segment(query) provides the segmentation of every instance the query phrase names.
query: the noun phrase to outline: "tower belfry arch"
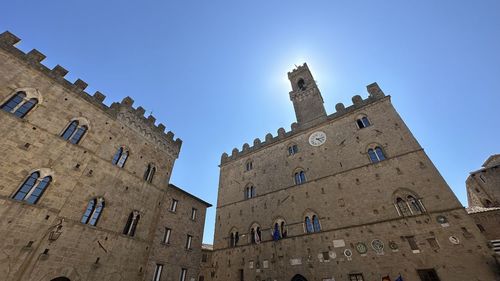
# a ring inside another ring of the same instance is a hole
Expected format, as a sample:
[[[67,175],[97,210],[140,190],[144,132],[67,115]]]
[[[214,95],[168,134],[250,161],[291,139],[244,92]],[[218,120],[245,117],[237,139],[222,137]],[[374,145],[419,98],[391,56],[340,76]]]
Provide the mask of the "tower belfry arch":
[[[299,274],[297,274],[290,280],[293,281],[307,281],[307,279],[303,276]]]

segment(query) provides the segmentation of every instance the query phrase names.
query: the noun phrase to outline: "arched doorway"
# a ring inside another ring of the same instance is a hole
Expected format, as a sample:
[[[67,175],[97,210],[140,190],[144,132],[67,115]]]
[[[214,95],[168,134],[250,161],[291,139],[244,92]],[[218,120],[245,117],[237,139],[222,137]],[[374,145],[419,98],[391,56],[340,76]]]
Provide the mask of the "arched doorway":
[[[64,277],[58,277],[51,280],[52,281],[72,281],[68,278]]]
[[[299,274],[295,275],[291,280],[292,281],[307,281],[307,279],[301,275]]]

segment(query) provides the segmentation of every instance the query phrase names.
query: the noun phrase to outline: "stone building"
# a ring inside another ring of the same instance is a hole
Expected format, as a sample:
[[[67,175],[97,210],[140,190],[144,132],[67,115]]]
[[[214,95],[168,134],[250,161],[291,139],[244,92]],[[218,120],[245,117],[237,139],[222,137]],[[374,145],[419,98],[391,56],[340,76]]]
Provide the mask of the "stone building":
[[[169,183],[173,165],[179,154],[182,142],[170,132],[166,133],[164,124],[155,125],[154,116],[145,117],[143,107],[132,108],[133,100],[128,97],[108,107],[103,102],[105,96],[99,92],[90,95],[84,91],[87,84],[79,79],[72,83],[64,79],[67,71],[57,64],[52,70],[40,63],[46,57],[35,49],[25,54],[14,46],[20,40],[8,31],[0,34],[0,152],[0,238],[0,280],[64,281],[71,280],[131,280],[178,281],[197,280],[199,272],[202,237],[207,203]]]
[[[211,281],[215,280],[215,261],[213,258],[213,245],[207,244],[203,244],[202,247],[202,254],[201,265],[200,274],[198,280],[199,281]]]
[[[290,94],[298,122],[291,124],[291,130],[279,129],[277,135],[267,134],[265,140],[255,139],[252,145],[244,144],[241,151],[235,147],[230,155],[224,153],[221,158],[213,257],[215,264],[215,280],[277,280],[281,281],[316,280],[394,280],[400,275],[405,281],[468,280],[498,280],[493,252],[474,223],[392,105],[390,96],[386,96],[376,83],[367,86],[368,97],[354,96],[351,107],[338,103],[333,114],[326,114],[321,94],[308,67],[305,63],[287,74],[293,88]]]
[[[500,154],[490,156],[486,161],[481,169],[470,173],[466,181],[466,184],[469,206],[466,210],[475,222],[478,228],[489,241],[495,252],[500,256]]]

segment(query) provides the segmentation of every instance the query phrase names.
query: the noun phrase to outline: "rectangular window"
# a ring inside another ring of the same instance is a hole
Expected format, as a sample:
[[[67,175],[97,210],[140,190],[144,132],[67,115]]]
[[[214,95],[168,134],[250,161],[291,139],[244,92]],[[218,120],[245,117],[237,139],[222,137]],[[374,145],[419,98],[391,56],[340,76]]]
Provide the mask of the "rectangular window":
[[[417,269],[417,272],[419,276],[421,281],[440,281],[440,280],[435,270],[433,269]]]
[[[349,281],[364,281],[363,276],[362,274],[349,274]]]
[[[202,255],[202,262],[207,262],[207,255],[208,254],[204,253]]]
[[[187,270],[188,269],[182,268],[181,271],[179,281],[184,281],[186,280]]]
[[[441,248],[440,247],[436,239],[437,238],[428,238],[427,240],[429,244],[433,250],[437,250]]]
[[[239,269],[239,279],[240,281],[244,281],[244,270],[243,269]]]
[[[170,209],[171,212],[176,212],[177,207],[178,203],[178,200],[174,199],[172,199],[172,201]]]
[[[420,252],[419,248],[417,244],[414,236],[408,236],[406,237],[405,237],[409,244],[411,249],[412,249],[413,253],[418,253]]]
[[[187,235],[186,245],[186,249],[189,250],[191,249],[192,240],[192,236],[191,235]]]
[[[169,244],[170,240],[171,233],[171,229],[167,228],[165,228],[165,231],[163,239],[163,243],[165,244]]]
[[[191,219],[192,220],[196,220],[197,213],[197,209],[196,208],[192,208]]]
[[[160,281],[161,279],[161,277],[163,266],[162,264],[156,264],[156,265],[153,281]]]

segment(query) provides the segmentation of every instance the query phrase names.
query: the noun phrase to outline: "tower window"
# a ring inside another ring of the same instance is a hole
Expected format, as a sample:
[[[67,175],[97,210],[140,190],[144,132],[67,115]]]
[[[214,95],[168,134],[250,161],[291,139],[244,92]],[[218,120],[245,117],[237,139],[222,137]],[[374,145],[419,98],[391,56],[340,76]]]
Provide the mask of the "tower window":
[[[304,79],[300,78],[297,83],[298,88],[301,90],[305,90],[306,88]]]
[[[124,234],[132,237],[136,234],[135,233],[139,219],[140,219],[140,215],[138,211],[133,211],[129,216],[125,227],[123,233]]]
[[[97,198],[90,200],[87,206],[87,208],[82,218],[81,223],[86,224],[88,224],[94,226],[96,225],[102,213],[104,206],[104,199],[102,198]]]
[[[384,154],[381,148],[377,146],[373,150],[372,148],[368,149],[368,154],[372,163],[377,163],[386,159]]]
[[[357,124],[359,129],[365,128],[371,125],[367,117],[365,116],[358,118],[356,121]]]
[[[237,230],[233,230],[230,234],[230,240],[229,244],[231,244],[228,246],[232,247],[236,247],[238,245],[239,239],[239,232]]]
[[[295,144],[291,145],[288,148],[288,155],[296,155],[294,154],[298,153],[298,146]]]
[[[256,225],[252,227],[250,233],[251,239],[251,243],[254,244],[260,244],[261,240],[262,242],[262,237],[261,230],[260,226]]]
[[[38,103],[38,99],[34,98],[28,99],[25,92],[19,91],[17,93],[1,106],[1,109],[5,111],[13,114],[17,117],[22,118]]]
[[[25,181],[12,198],[19,201],[24,201],[32,204],[36,204],[47,188],[52,180],[52,176],[47,176],[40,179],[40,172],[33,172]]]

